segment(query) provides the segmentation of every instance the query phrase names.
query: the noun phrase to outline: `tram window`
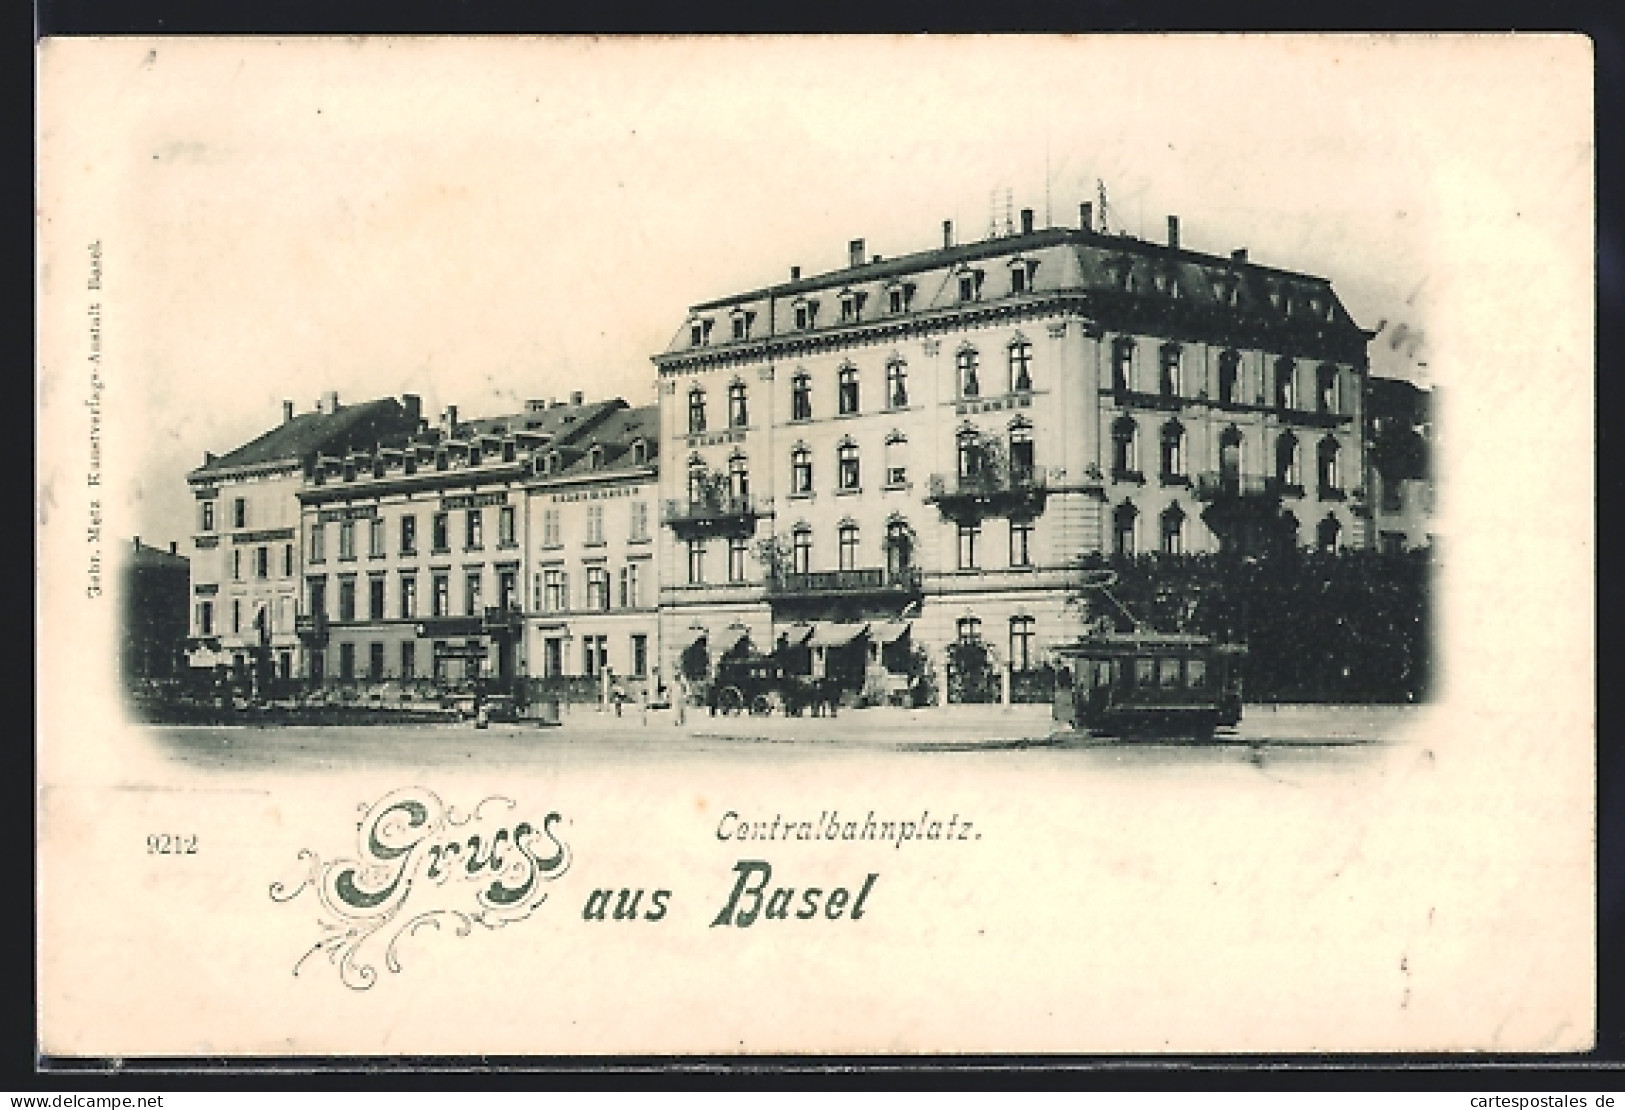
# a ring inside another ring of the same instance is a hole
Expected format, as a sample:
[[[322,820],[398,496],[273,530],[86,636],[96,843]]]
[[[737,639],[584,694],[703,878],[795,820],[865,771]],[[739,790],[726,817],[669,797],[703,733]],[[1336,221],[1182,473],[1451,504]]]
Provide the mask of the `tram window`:
[[[1207,673],[1206,661],[1201,659],[1191,659],[1186,662],[1187,674],[1187,684],[1192,688],[1200,688],[1205,687],[1207,680]]]
[[[1159,661],[1159,676],[1161,689],[1176,689],[1180,684],[1180,661],[1176,658],[1166,658]]]
[[[1135,659],[1135,684],[1139,686],[1150,686],[1154,684],[1155,678],[1155,659]]]

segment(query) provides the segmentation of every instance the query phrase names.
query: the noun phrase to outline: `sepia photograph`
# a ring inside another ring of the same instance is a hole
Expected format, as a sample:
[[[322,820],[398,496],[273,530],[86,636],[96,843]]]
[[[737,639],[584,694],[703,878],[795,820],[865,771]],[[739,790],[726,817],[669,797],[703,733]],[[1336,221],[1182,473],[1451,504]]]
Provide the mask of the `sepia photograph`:
[[[598,39],[47,39],[39,46],[38,687],[39,1030],[45,1058],[390,1055],[1582,1052],[1595,1040],[1592,50],[1582,36],[1149,35]]]

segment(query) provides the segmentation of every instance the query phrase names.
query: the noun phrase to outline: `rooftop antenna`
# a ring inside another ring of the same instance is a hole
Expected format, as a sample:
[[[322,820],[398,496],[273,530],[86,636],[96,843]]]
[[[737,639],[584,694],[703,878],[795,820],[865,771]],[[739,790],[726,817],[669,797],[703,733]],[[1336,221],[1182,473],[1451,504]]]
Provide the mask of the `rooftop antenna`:
[[[1097,177],[1097,189],[1100,225],[1099,230],[1101,234],[1109,234],[1109,215],[1107,190],[1103,180]]]
[[[1052,227],[1050,141],[1048,132],[1046,128],[1045,168],[1045,210],[1044,214],[1045,228]]]
[[[990,193],[990,223],[987,237],[991,239],[1014,234],[1013,205],[1013,190],[1009,187],[993,189]],[[1001,200],[1003,209],[1002,220],[1000,214]]]

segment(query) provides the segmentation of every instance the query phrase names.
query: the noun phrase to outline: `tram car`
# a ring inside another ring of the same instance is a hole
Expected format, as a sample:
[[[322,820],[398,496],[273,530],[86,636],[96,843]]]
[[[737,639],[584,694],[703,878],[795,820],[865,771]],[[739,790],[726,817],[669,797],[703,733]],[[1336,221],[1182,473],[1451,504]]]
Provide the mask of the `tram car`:
[[[1054,718],[1080,731],[1107,736],[1176,736],[1200,739],[1210,738],[1216,729],[1236,726],[1242,715],[1241,659],[1246,653],[1245,645],[1220,643],[1210,636],[1187,633],[1165,633],[1146,628],[1106,589],[1114,579],[1108,576],[1087,583],[1115,603],[1133,626],[1127,630],[1114,628],[1094,630],[1053,649],[1064,665],[1064,680],[1056,685]]]

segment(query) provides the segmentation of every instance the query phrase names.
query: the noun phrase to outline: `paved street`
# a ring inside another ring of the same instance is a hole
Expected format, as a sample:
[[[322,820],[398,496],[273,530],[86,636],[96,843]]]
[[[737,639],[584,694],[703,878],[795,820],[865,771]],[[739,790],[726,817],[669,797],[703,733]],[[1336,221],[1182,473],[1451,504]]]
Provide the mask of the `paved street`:
[[[990,757],[997,753],[1060,759],[1167,759],[1190,762],[1260,759],[1358,761],[1362,752],[1392,741],[1420,711],[1410,707],[1299,706],[1248,706],[1238,730],[1207,743],[1173,740],[1118,740],[1055,732],[1047,705],[961,706],[917,711],[881,708],[843,712],[835,718],[730,717],[690,711],[680,723],[673,711],[644,712],[628,708],[621,716],[584,707],[567,712],[558,728],[515,723],[478,730],[470,724],[356,727],[284,727],[154,726],[147,730],[167,754],[185,764],[218,769],[518,765],[605,763],[678,755],[745,761],[819,759],[857,750],[918,756],[954,752]]]

